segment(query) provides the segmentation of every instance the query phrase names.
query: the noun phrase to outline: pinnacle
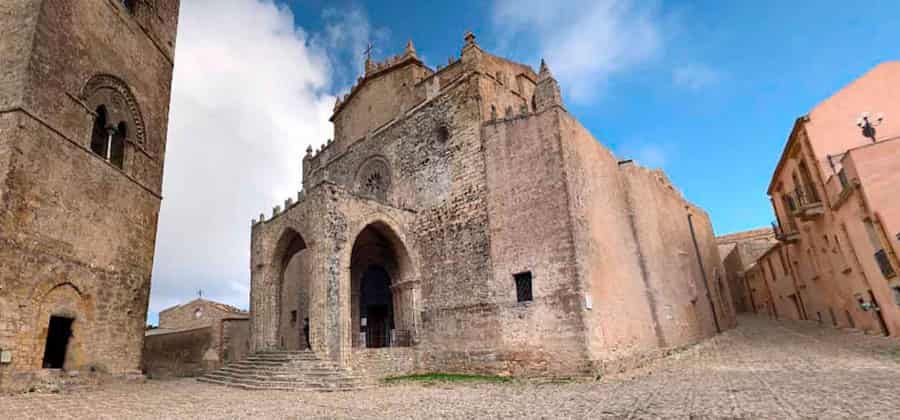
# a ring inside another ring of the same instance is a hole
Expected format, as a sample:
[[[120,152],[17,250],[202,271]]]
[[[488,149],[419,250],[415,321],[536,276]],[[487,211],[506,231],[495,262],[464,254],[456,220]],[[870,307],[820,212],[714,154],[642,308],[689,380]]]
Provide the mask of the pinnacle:
[[[552,78],[553,76],[551,72],[544,59],[542,57],[541,61],[539,73],[538,78],[540,80],[542,80],[546,78]]]

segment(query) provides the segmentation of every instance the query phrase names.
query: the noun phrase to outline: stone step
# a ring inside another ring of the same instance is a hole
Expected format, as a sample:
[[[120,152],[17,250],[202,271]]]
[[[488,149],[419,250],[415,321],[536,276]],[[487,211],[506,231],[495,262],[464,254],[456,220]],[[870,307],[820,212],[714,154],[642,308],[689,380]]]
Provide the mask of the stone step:
[[[263,367],[237,365],[237,366],[229,365],[220,369],[221,370],[232,372],[257,372],[275,374],[300,372],[301,373],[318,374],[335,372],[346,373],[350,372],[336,367],[306,366],[285,366],[273,367],[269,366]]]
[[[240,361],[232,363],[220,369],[201,376],[198,380],[203,382],[249,389],[328,391],[360,389],[373,386],[373,382],[341,367],[330,360],[322,360],[310,351],[270,351],[255,353]]]
[[[273,375],[250,373],[242,373],[224,372],[216,371],[208,374],[205,376],[213,376],[221,378],[248,379],[266,380],[269,379],[275,380],[298,381],[308,380],[309,381],[342,381],[363,380],[364,378],[356,376],[336,374],[326,375],[307,375],[303,374],[297,375],[288,374],[282,375]]]
[[[248,390],[272,390],[283,391],[306,392],[330,392],[353,391],[372,388],[374,385],[367,385],[331,387],[311,386],[294,384],[286,385],[262,384],[254,384],[234,383],[212,379],[204,377],[201,377],[196,379],[201,382],[231,387]]]
[[[221,381],[237,383],[292,383],[311,384],[315,385],[320,384],[324,385],[333,384],[337,385],[342,384],[356,384],[364,382],[363,378],[353,377],[327,378],[293,377],[277,377],[257,376],[253,375],[247,376],[235,376],[216,374],[209,374],[202,377],[206,378]]]
[[[264,370],[268,369],[272,370],[281,369],[312,369],[335,370],[342,370],[339,366],[333,363],[310,362],[306,363],[286,363],[274,364],[264,363],[264,364],[243,361],[239,362],[230,363],[229,366],[238,368],[257,369]]]

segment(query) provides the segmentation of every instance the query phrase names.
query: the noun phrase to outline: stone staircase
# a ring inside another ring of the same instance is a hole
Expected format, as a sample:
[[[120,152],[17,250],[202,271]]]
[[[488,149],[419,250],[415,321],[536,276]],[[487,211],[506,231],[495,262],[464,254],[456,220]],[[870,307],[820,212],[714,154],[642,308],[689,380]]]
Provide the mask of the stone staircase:
[[[222,368],[199,377],[197,381],[252,390],[326,391],[346,391],[362,389],[374,386],[374,382],[364,377],[359,376],[329,360],[322,360],[311,351],[268,351],[253,353],[241,361],[233,362]]]

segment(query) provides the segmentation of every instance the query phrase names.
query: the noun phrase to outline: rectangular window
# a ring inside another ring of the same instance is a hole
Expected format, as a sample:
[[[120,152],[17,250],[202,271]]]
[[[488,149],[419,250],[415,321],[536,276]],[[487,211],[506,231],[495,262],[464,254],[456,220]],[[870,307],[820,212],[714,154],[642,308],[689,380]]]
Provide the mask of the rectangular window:
[[[895,303],[900,306],[900,286],[896,286],[892,287],[893,297],[894,295]]]
[[[885,278],[891,278],[897,275],[890,261],[888,254],[882,245],[882,241],[875,225],[871,219],[864,219],[864,224],[871,243],[876,252],[874,253],[874,257],[879,268]]]
[[[845,171],[843,168],[838,172],[838,178],[840,183],[842,187],[842,189],[846,189],[850,187],[850,184]]]
[[[520,273],[514,275],[514,279],[516,287],[517,299],[518,302],[529,302],[533,300],[532,291],[532,273],[529,271]]]
[[[297,316],[298,314],[296,310],[292,310],[290,313],[290,321],[293,325],[294,324],[297,322]]]

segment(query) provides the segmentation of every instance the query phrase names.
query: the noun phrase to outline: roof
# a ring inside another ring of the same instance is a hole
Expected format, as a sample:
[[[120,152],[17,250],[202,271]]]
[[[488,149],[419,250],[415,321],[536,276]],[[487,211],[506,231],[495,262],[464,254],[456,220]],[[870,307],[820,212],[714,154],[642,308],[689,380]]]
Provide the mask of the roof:
[[[193,300],[185,303],[172,306],[164,309],[159,312],[165,312],[196,303],[202,303],[212,307],[216,308],[225,312],[229,312],[237,314],[249,316],[249,312],[227,304],[222,303],[201,298],[197,298]]]

